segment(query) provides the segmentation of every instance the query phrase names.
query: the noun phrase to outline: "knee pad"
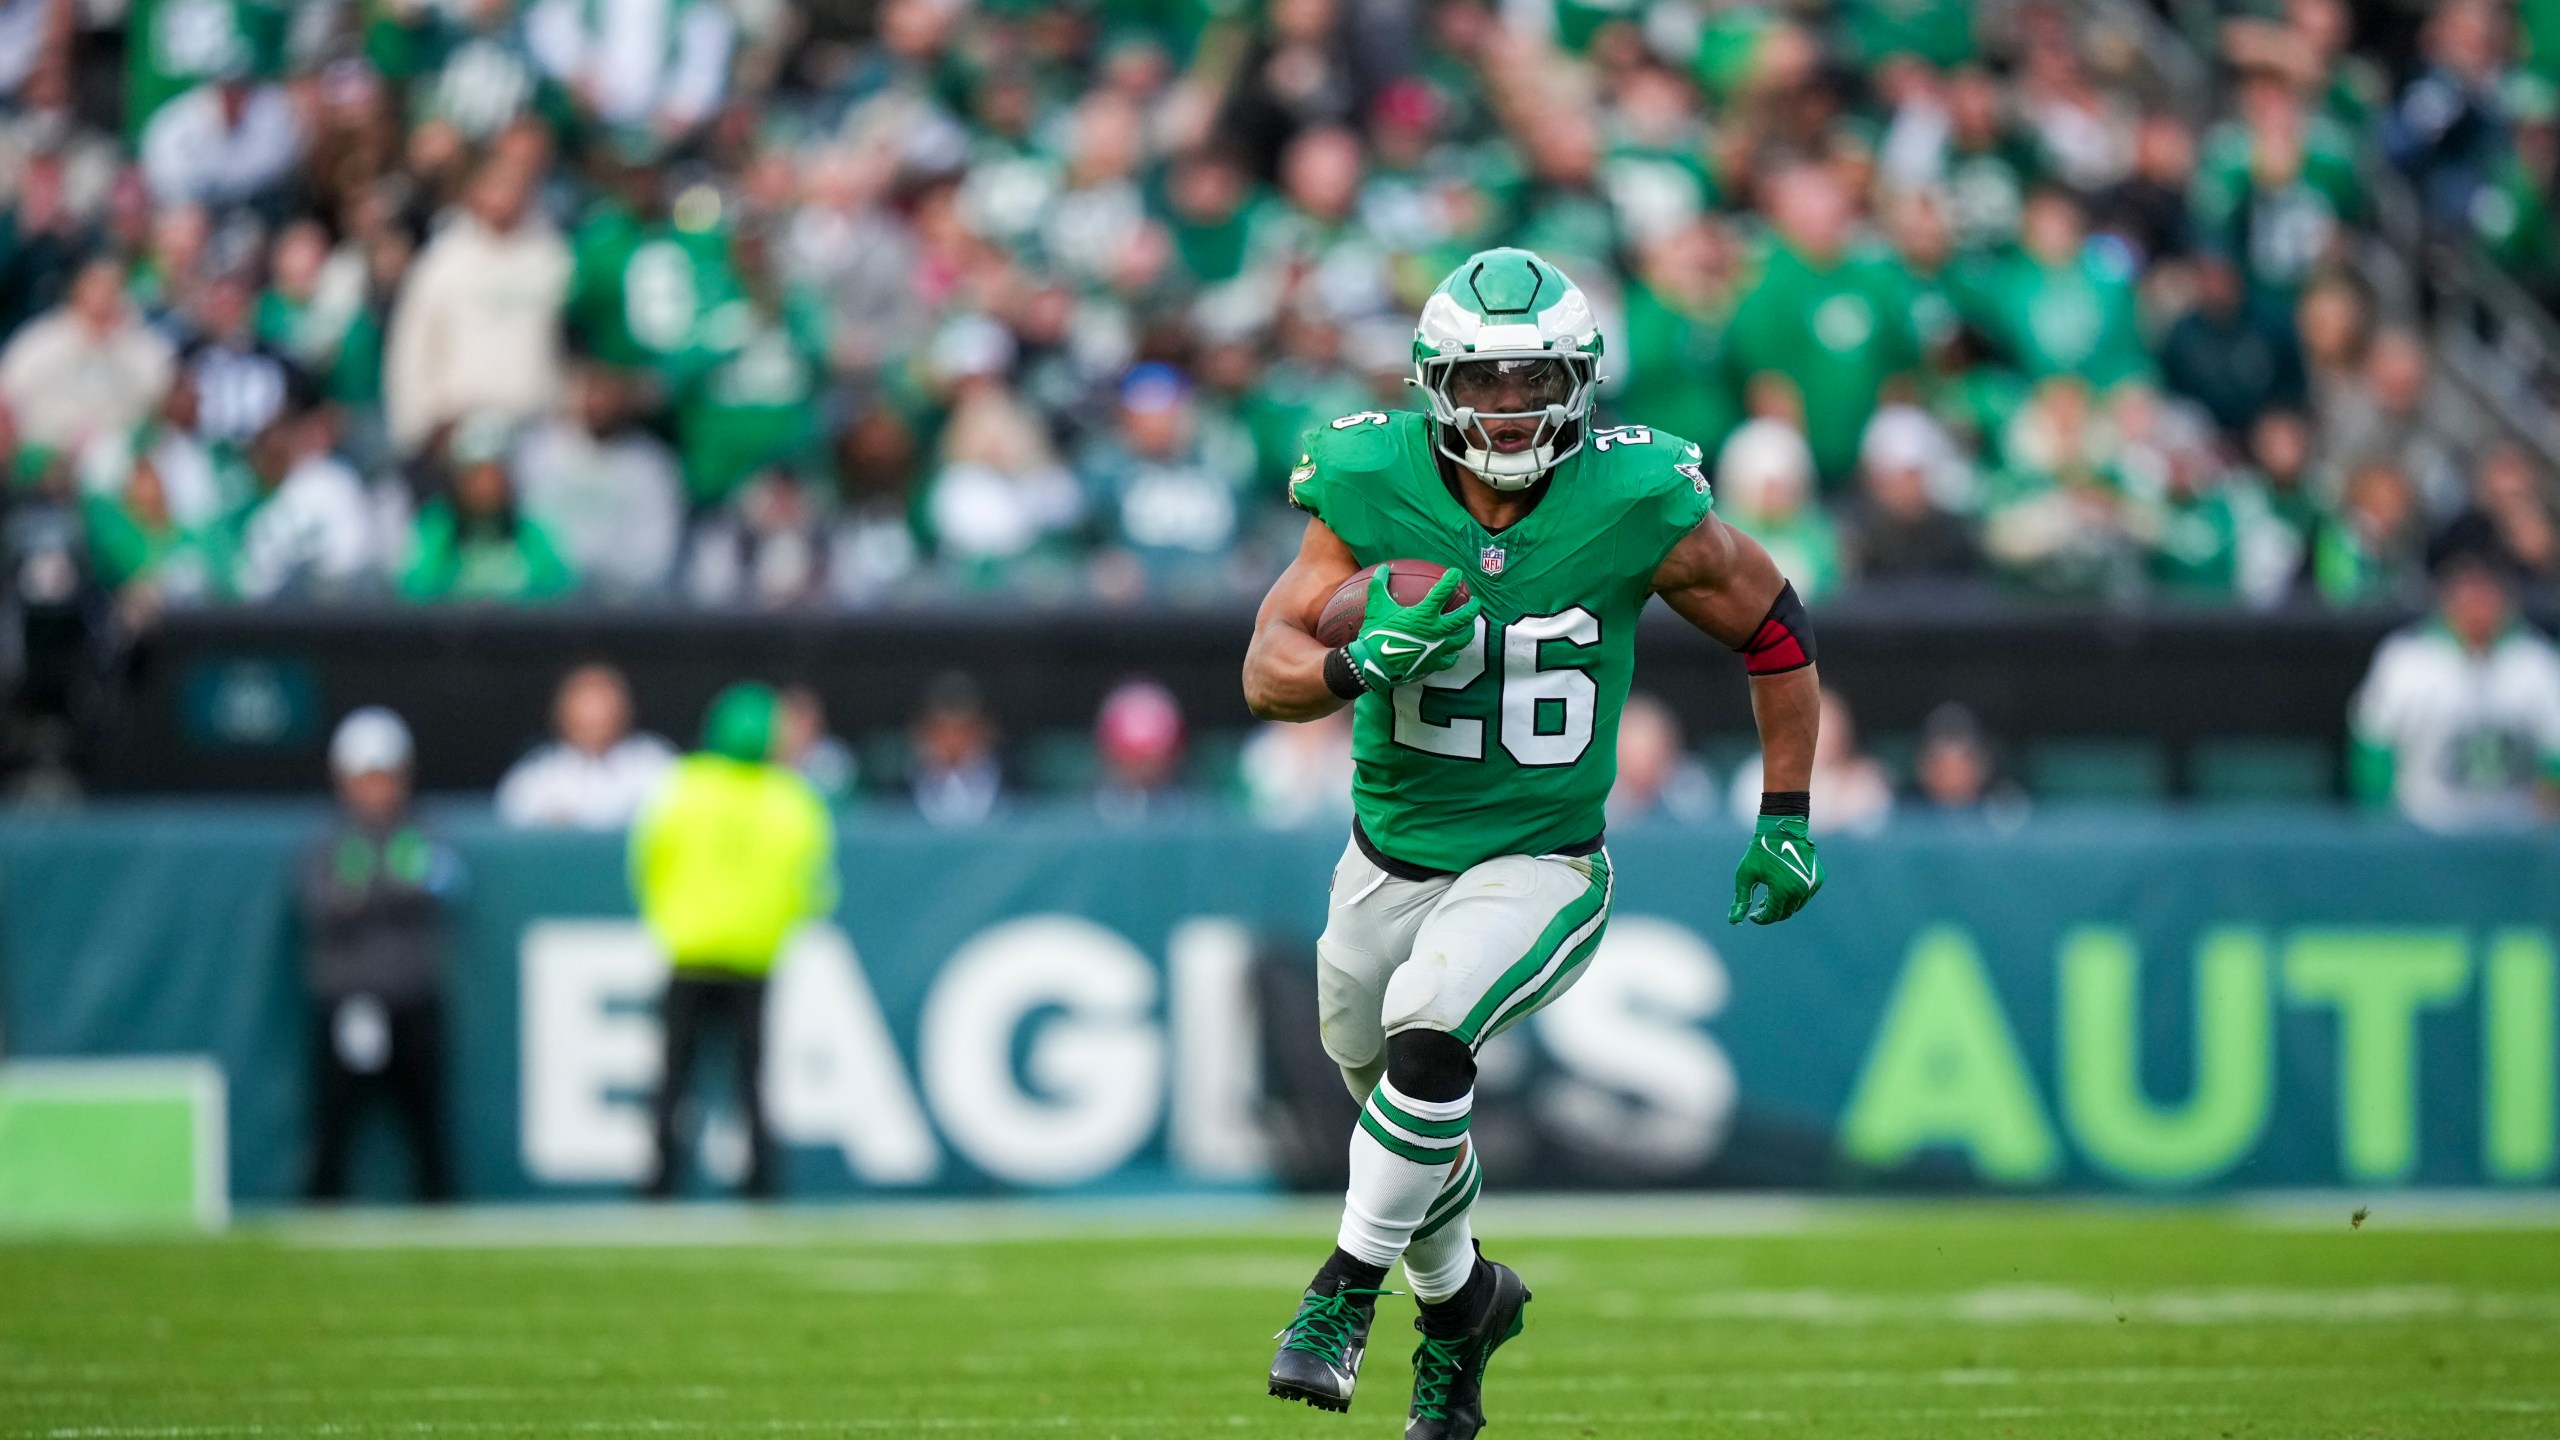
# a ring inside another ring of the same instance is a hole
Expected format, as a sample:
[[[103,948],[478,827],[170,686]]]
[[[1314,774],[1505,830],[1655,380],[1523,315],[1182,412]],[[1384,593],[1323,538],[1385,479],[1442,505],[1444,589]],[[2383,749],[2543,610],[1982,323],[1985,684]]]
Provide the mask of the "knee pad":
[[[1472,1089],[1477,1069],[1470,1047],[1450,1034],[1436,1030],[1414,1029],[1395,1034],[1387,1039],[1387,1074],[1396,1091],[1417,1101],[1442,1102],[1459,1099]]]

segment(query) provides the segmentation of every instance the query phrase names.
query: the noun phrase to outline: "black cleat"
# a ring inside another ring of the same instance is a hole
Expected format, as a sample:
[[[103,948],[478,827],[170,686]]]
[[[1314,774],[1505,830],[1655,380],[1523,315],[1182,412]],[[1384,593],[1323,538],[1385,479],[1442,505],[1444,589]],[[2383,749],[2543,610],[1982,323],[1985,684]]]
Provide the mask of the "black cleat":
[[[1344,1286],[1334,1280],[1332,1288],[1309,1288],[1290,1324],[1277,1337],[1281,1342],[1269,1373],[1269,1395],[1287,1400],[1298,1400],[1316,1408],[1337,1413],[1348,1411],[1365,1350],[1376,1297],[1397,1292]]]
[[[1486,1425],[1482,1409],[1482,1378],[1494,1350],[1522,1331],[1530,1291],[1515,1271],[1479,1256],[1478,1263],[1486,1268],[1490,1294],[1482,1312],[1459,1335],[1433,1336],[1419,1317],[1415,1327],[1425,1335],[1413,1357],[1414,1391],[1404,1440],[1472,1440]]]

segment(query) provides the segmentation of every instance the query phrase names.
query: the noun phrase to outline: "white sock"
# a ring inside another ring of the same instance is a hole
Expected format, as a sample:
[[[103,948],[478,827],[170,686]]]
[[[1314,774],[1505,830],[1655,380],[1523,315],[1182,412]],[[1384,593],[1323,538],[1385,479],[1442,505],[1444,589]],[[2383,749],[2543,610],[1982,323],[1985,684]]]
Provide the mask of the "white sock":
[[[1435,1303],[1452,1297],[1467,1283],[1476,1263],[1470,1220],[1471,1210],[1481,1186],[1481,1171],[1471,1144],[1407,1245],[1403,1260],[1407,1283],[1417,1300]]]
[[[1413,1101],[1382,1079],[1364,1106],[1350,1145],[1350,1181],[1337,1243],[1343,1251],[1372,1265],[1391,1266],[1399,1259],[1447,1185],[1464,1149],[1472,1092],[1447,1102]]]

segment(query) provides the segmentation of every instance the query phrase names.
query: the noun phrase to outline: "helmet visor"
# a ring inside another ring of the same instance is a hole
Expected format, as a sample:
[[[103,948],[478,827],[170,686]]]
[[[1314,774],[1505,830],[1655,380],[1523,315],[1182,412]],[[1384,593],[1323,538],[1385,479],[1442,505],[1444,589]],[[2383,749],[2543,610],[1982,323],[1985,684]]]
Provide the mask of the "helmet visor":
[[[1457,359],[1446,364],[1440,377],[1441,392],[1452,408],[1473,410],[1481,414],[1525,414],[1543,411],[1552,405],[1573,405],[1579,381],[1572,367],[1559,358],[1505,358]]]

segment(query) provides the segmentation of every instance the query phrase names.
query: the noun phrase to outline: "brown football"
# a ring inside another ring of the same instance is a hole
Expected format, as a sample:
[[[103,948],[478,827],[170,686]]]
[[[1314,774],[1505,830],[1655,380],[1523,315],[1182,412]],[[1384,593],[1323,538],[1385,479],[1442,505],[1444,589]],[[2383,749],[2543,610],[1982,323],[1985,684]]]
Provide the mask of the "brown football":
[[[1328,648],[1345,644],[1356,637],[1364,620],[1370,584],[1378,565],[1363,568],[1346,579],[1327,602],[1316,624],[1315,637]],[[1422,601],[1448,568],[1423,560],[1399,559],[1385,562],[1389,570],[1388,592],[1399,604],[1412,605]],[[1448,599],[1443,610],[1457,608],[1468,601],[1469,591],[1462,579]]]

